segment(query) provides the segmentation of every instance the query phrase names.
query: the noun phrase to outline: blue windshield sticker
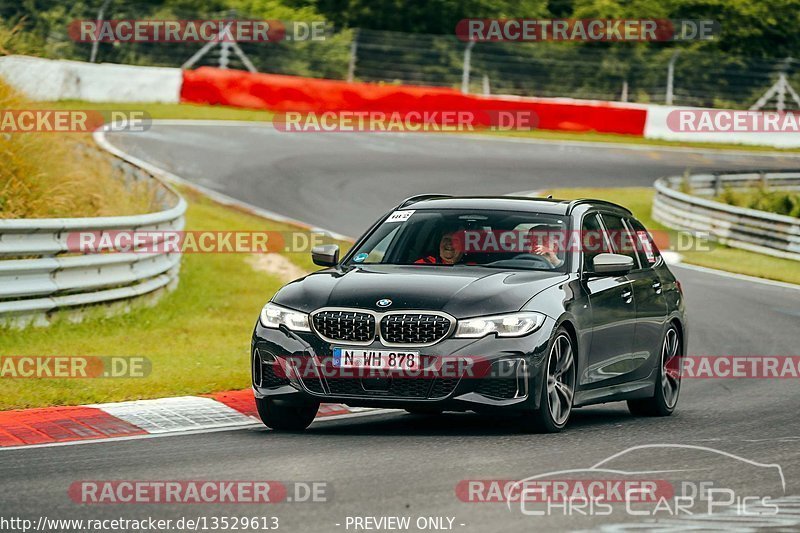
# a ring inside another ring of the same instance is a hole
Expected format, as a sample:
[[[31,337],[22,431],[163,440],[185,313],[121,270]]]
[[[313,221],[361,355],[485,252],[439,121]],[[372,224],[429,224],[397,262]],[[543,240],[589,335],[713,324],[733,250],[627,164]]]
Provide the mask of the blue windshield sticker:
[[[362,262],[367,259],[369,253],[365,253],[361,252],[363,253],[358,253],[355,257],[354,255],[353,261],[358,263]]]

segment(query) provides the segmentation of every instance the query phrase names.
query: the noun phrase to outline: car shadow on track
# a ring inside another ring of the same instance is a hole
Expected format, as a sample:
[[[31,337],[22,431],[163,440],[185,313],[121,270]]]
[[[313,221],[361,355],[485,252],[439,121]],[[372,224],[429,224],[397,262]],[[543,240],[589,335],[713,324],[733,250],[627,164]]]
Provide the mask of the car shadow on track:
[[[383,436],[492,436],[520,434],[517,421],[513,418],[471,413],[446,413],[439,415],[415,415],[397,411],[397,414],[389,414],[351,418],[345,418],[320,424],[315,424],[305,431],[305,435]],[[566,432],[590,428],[610,428],[627,424],[633,424],[643,419],[631,416],[625,408],[596,407],[588,409],[579,409],[574,411]]]

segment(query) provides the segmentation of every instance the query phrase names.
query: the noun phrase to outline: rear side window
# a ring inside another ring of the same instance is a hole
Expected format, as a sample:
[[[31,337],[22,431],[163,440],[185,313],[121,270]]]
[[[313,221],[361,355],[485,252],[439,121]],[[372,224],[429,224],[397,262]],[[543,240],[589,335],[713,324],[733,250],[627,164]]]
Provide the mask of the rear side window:
[[[635,233],[636,237],[637,249],[641,264],[645,267],[654,265],[661,256],[656,245],[650,234],[638,220],[632,218],[627,220]]]
[[[591,272],[594,270],[593,265],[593,258],[602,253],[607,253],[612,252],[607,241],[597,213],[592,213],[585,216],[582,223],[581,234],[581,248],[583,252],[583,267],[584,271]]]
[[[615,215],[603,214],[602,219],[612,243],[615,253],[627,256],[633,259],[634,265],[635,269],[639,263],[637,248],[637,242],[631,231],[624,223],[621,217]]]

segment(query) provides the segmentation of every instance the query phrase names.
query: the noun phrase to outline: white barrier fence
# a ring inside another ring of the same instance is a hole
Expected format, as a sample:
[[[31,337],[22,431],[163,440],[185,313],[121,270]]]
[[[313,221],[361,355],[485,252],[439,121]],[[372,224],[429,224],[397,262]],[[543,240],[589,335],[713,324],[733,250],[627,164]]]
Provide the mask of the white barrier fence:
[[[653,201],[652,212],[654,219],[671,228],[698,232],[722,244],[773,256],[800,261],[800,218],[771,213],[724,204],[709,198],[727,188],[739,189],[751,187],[755,184],[767,184],[771,189],[800,190],[800,171],[770,171],[761,172],[701,174],[684,177],[661,178],[655,182],[656,193]],[[693,194],[680,191],[687,184]]]
[[[133,179],[155,179],[162,211],[146,214],[126,216],[85,218],[33,219],[0,219],[0,322],[24,325],[29,322],[46,323],[47,313],[58,309],[123,300],[149,294],[177,283],[181,256],[177,253],[143,253],[116,251],[109,253],[82,255],[71,253],[70,235],[76,232],[147,231],[179,231],[183,229],[187,203],[174,189],[151,174],[113,156],[105,155],[114,161],[114,166]]]
[[[181,68],[140,66],[106,63],[99,64],[65,60],[55,60],[24,56],[0,56],[0,77],[31,99],[48,101],[75,100],[92,102],[163,103],[179,103],[184,74]],[[718,131],[708,132],[679,131],[670,126],[669,114],[680,111],[689,111],[693,113],[714,112],[719,110],[699,108],[613,102],[602,101],[602,104],[617,107],[642,109],[647,112],[641,135],[645,138],[673,141],[728,143],[769,146],[784,148],[800,148],[800,135],[795,131],[779,133],[771,132]],[[564,102],[596,105],[601,101],[566,98],[537,98],[542,102]],[[521,98],[516,95],[507,98]]]
[[[670,114],[678,112],[689,112],[694,118],[703,113],[713,114],[721,111],[704,108],[655,105],[646,105],[647,113],[643,137],[653,139],[682,142],[715,143],[731,143],[743,145],[743,149],[748,145],[772,146],[779,148],[800,148],[800,133],[793,130],[781,132],[732,131],[681,131],[674,126],[679,122],[675,119],[670,120]],[[745,112],[755,116],[761,112],[755,111],[739,111],[740,115]]]
[[[78,100],[92,102],[122,102],[129,103],[144,102],[179,103],[183,76],[182,70],[175,68],[139,66],[115,64],[97,64],[64,60],[54,60],[24,56],[0,56],[0,76],[14,88],[34,100],[56,101],[61,100]]]

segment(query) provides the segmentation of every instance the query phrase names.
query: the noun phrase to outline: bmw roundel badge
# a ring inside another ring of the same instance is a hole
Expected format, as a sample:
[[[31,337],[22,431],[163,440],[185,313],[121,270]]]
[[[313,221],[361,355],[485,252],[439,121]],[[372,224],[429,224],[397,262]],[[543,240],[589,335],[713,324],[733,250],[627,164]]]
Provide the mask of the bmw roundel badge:
[[[392,302],[392,300],[388,299],[381,299],[376,302],[378,307],[385,308],[391,306]]]

